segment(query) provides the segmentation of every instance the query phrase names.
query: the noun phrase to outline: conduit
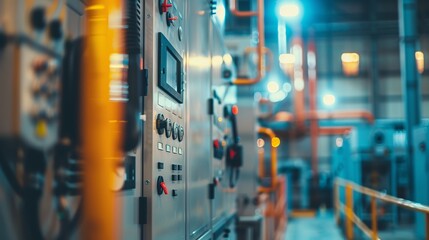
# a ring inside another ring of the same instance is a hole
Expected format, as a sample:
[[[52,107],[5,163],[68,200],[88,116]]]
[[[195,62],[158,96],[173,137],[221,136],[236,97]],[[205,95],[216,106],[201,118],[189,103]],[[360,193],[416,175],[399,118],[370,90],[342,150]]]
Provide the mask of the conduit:
[[[271,152],[270,150],[271,156],[271,176],[272,180],[271,183],[271,187],[260,187],[260,192],[269,192],[275,190],[275,188],[277,180],[277,147],[274,147],[270,142]],[[262,134],[268,136],[270,140],[271,140],[276,137],[274,131],[268,128],[266,128],[260,127],[258,130],[258,134]],[[264,153],[263,151],[259,153],[259,170],[264,169],[264,160],[263,156],[260,155]],[[264,172],[260,172],[260,179],[264,178]]]
[[[237,9],[235,0],[229,0],[230,10],[233,15],[237,17],[257,17],[257,23],[258,27],[259,39],[257,47],[257,58],[258,56],[257,65],[257,76],[254,78],[239,78],[235,79],[232,83],[236,85],[252,85],[257,83],[261,80],[264,75],[265,70],[264,67],[264,62],[263,58],[265,46],[264,9],[264,0],[258,0],[258,7],[257,11],[241,11]]]

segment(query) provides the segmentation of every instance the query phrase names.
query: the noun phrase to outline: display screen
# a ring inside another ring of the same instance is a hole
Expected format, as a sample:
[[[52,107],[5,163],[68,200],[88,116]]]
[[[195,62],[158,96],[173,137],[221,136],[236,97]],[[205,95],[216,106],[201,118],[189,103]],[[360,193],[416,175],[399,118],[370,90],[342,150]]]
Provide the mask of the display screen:
[[[178,66],[178,62],[170,52],[171,51],[167,51],[167,73],[166,80],[167,84],[177,92],[179,92],[178,83],[178,71],[177,73]]]

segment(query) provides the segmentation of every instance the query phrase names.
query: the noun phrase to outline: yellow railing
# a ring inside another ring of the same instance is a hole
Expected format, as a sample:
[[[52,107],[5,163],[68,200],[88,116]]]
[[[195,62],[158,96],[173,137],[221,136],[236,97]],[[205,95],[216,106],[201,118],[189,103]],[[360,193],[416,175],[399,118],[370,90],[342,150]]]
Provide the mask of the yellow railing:
[[[379,240],[378,234],[377,217],[377,200],[396,205],[414,211],[420,212],[425,215],[426,223],[426,240],[429,240],[429,207],[424,205],[407,200],[391,196],[354,183],[337,177],[334,184],[334,198],[335,218],[338,224],[341,211],[345,216],[345,226],[346,238],[350,240],[354,239],[354,233],[353,229],[355,224],[366,235],[373,240]],[[371,228],[365,225],[361,219],[354,213],[353,206],[353,192],[357,192],[367,196],[371,199]],[[340,187],[345,187],[345,205],[340,200]]]

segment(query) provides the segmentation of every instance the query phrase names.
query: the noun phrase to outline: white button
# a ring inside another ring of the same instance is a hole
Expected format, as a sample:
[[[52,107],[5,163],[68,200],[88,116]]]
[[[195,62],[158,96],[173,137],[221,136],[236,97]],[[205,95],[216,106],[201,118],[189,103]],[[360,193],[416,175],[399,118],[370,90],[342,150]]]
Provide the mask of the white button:
[[[181,156],[183,153],[182,148],[178,148],[178,152]]]
[[[166,145],[166,152],[171,152],[171,146],[167,144]]]
[[[172,147],[172,152],[175,154],[177,154],[177,147],[172,146],[174,147]]]
[[[160,92],[158,95],[158,105],[160,105],[162,107],[166,106],[165,105],[165,98]]]
[[[159,142],[157,144],[158,150],[161,150],[162,152],[163,148],[163,143]]]

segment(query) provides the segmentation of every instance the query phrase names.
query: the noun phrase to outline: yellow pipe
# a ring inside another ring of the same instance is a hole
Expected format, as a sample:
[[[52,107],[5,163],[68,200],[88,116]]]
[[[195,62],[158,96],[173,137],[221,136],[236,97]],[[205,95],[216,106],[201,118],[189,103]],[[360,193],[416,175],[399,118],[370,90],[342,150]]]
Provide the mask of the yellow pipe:
[[[119,120],[122,115],[120,104],[109,101],[110,95],[109,89],[113,75],[110,69],[109,60],[112,54],[121,52],[120,46],[122,37],[120,30],[112,28],[109,24],[114,16],[119,21],[121,10],[120,0],[90,0],[85,10],[86,14],[85,22],[87,31],[83,64],[83,74],[81,102],[82,114],[81,122],[82,128],[82,150],[84,163],[83,190],[83,203],[84,207],[83,218],[83,239],[89,240],[96,239],[111,240],[118,239],[118,224],[114,221],[116,213],[114,211],[114,196],[112,191],[113,181],[113,172],[115,161],[121,160],[121,130],[119,124],[112,124],[113,120]]]
[[[346,226],[345,224],[346,230],[346,234],[347,240],[352,240],[354,239],[353,226],[353,222],[351,218],[352,218],[353,212],[353,189],[352,185],[348,184],[346,186],[346,211],[345,209],[346,215]]]
[[[371,197],[371,212],[372,230],[372,240],[378,240],[378,234],[377,217],[377,205],[375,197]]]

